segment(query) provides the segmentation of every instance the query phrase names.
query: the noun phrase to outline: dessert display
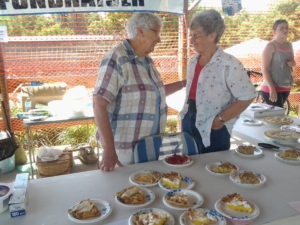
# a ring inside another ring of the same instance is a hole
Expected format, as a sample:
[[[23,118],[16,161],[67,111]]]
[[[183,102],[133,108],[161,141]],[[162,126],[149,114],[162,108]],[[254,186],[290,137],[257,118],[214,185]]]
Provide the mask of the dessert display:
[[[181,187],[182,177],[179,173],[175,172],[172,172],[168,173],[162,174],[162,176],[161,180],[162,184],[168,188],[173,189],[179,189]]]
[[[189,208],[187,212],[187,215],[188,219],[192,224],[197,225],[207,225],[216,224],[214,223],[218,222],[217,218],[207,213],[202,209],[195,209]]]
[[[168,216],[166,214],[162,213],[147,212],[147,213],[138,214],[133,216],[133,224],[136,225],[165,225],[168,220]]]
[[[300,138],[300,134],[296,132],[292,131],[280,130],[269,130],[264,133],[265,136],[270,138],[273,139],[287,141],[297,141],[298,138]]]
[[[237,151],[240,153],[247,155],[253,155],[256,149],[256,147],[254,146],[240,145],[239,147],[238,145]]]
[[[216,173],[223,173],[221,174],[229,173],[233,172],[237,170],[237,167],[231,163],[229,162],[225,162],[223,163],[222,163],[218,165],[217,166],[212,168],[211,170]]]
[[[286,150],[281,153],[278,154],[278,156],[284,159],[293,160],[298,160],[300,157],[300,152],[294,149],[288,149],[290,150]]]
[[[68,210],[68,213],[72,215],[73,217],[77,219],[82,220],[88,219],[101,216],[101,213],[94,202],[93,202],[89,199],[85,200],[80,201],[80,203],[76,205],[71,209]]]
[[[268,123],[270,123],[276,125],[288,125],[293,123],[293,119],[290,118],[286,116],[273,116],[271,117],[265,117],[263,120]]]
[[[173,155],[168,157],[165,159],[167,163],[177,165],[179,165],[187,163],[191,160],[190,159],[188,156],[184,155],[173,154]]]
[[[221,200],[225,205],[227,208],[232,210],[242,212],[249,213],[253,212],[253,209],[249,202],[245,199],[239,194],[238,193],[234,193],[229,195],[228,195],[222,198]]]
[[[150,171],[150,172],[138,174],[135,177],[134,175],[134,179],[136,182],[145,183],[153,184],[158,182],[159,181],[161,177],[161,173],[156,171]]]
[[[130,204],[134,205],[138,204],[142,204],[146,202],[146,195],[144,191],[140,188],[137,186],[133,186],[126,188],[116,194],[118,200],[125,204]]]
[[[241,182],[241,183],[252,184],[258,184],[260,183],[260,179],[259,178],[255,173],[249,171],[245,171],[241,173],[238,176]]]
[[[177,192],[170,194],[166,196],[166,201],[170,204],[174,206],[181,207],[189,207],[193,205],[194,201],[193,199],[186,194],[178,192],[176,193]]]

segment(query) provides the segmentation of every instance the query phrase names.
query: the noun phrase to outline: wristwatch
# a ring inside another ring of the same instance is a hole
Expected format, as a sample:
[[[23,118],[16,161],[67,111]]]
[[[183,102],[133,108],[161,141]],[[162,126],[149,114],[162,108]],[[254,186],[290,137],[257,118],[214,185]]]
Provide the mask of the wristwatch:
[[[218,117],[216,118],[218,118],[220,122],[225,123],[225,121],[219,114]]]

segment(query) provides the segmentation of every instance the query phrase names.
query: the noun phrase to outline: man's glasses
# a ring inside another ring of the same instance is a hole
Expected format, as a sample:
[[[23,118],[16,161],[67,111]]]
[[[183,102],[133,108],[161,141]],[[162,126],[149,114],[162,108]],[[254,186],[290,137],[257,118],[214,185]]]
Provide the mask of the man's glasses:
[[[191,40],[195,40],[199,38],[207,36],[205,34],[193,33],[195,34],[190,34],[189,37]]]

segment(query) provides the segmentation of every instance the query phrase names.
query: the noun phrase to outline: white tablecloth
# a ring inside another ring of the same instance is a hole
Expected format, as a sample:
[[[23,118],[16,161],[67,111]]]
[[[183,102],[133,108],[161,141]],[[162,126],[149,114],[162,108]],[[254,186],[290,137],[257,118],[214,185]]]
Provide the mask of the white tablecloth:
[[[111,215],[100,224],[106,224],[115,221],[125,221],[136,210],[128,208],[125,208],[117,204],[114,199],[114,194],[127,186],[131,185],[128,178],[135,171],[146,169],[154,169],[162,171],[177,171],[184,175],[189,176],[197,182],[194,190],[200,193],[204,196],[204,208],[213,208],[216,201],[225,195],[238,192],[247,199],[256,203],[260,209],[260,216],[254,221],[253,225],[257,225],[295,215],[298,213],[288,206],[289,202],[300,200],[299,189],[300,191],[300,179],[299,166],[285,164],[275,159],[273,151],[265,151],[264,156],[258,159],[244,159],[235,155],[233,151],[224,151],[222,152],[193,156],[194,162],[191,166],[183,168],[174,168],[166,165],[159,161],[133,165],[122,168],[118,168],[113,172],[104,173],[98,170],[33,180],[29,180],[28,191],[28,196],[27,215],[15,218],[10,218],[8,211],[0,215],[0,225],[62,225],[75,224],[67,218],[67,209],[80,200],[88,198],[99,198],[110,202],[113,207],[113,211]],[[266,175],[267,181],[265,185],[257,189],[248,189],[238,186],[230,181],[228,177],[222,177],[213,175],[205,170],[205,164],[210,162],[221,161],[227,160],[238,165],[241,169],[252,170]],[[162,196],[166,192],[157,187],[152,188],[156,195],[156,199],[150,207],[156,207],[165,209],[175,216],[177,225],[179,215],[183,212],[167,208],[162,202]]]

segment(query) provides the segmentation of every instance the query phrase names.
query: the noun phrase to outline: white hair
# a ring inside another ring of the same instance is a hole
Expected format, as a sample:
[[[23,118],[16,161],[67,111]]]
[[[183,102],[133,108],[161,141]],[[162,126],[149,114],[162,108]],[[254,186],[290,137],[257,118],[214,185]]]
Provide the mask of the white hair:
[[[130,39],[134,39],[136,37],[138,28],[151,29],[155,27],[157,25],[162,26],[161,21],[159,17],[151,13],[143,12],[138,12],[140,13],[136,13],[128,20],[127,27],[126,26],[129,40]]]

